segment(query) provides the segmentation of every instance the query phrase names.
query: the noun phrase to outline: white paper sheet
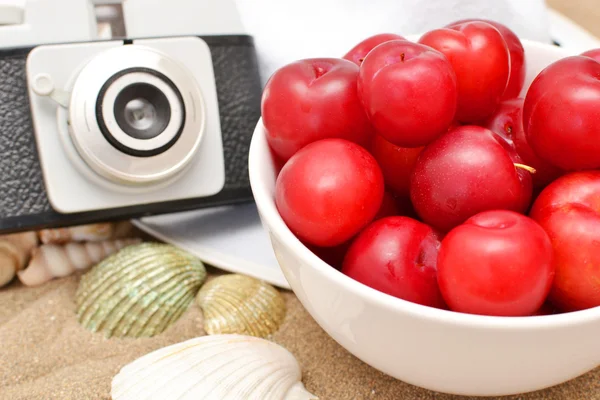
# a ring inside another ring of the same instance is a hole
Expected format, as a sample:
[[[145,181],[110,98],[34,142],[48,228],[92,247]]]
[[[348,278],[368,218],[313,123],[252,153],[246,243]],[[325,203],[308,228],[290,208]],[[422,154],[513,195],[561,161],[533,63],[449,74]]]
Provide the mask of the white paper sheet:
[[[182,248],[190,252],[209,264],[229,272],[246,274],[263,280],[280,287],[290,288],[278,265],[267,234],[261,224],[255,204],[248,204],[199,210],[181,213],[146,217],[138,221],[133,221],[134,224],[154,237]]]

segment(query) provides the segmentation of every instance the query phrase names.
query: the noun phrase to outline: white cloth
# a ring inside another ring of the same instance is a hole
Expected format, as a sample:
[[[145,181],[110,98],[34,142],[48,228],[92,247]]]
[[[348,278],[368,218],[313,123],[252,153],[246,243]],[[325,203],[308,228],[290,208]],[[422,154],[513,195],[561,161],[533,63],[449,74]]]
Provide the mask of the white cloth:
[[[482,18],[495,20],[506,25],[522,38],[545,42],[550,42],[547,10],[545,0],[236,0],[241,19],[247,33],[254,37],[261,68],[263,84],[277,68],[298,59],[317,57],[340,57],[364,38],[379,33],[394,33],[404,36],[423,33],[429,30],[441,27],[455,20],[467,18]]]

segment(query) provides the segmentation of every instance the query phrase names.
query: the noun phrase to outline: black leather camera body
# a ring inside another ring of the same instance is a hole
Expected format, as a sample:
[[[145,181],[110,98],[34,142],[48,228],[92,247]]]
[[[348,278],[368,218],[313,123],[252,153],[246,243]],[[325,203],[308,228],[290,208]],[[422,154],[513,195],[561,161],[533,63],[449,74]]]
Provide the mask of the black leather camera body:
[[[47,45],[0,50],[0,229],[1,233],[139,217],[249,201],[252,197],[248,178],[247,155],[252,134],[260,115],[261,84],[257,59],[252,38],[245,35],[211,35],[207,36],[147,38]]]

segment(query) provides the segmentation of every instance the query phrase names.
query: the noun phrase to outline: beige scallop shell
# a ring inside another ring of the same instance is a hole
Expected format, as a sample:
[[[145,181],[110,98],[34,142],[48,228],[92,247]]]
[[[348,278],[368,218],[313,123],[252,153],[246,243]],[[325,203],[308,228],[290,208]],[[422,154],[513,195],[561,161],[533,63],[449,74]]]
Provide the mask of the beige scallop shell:
[[[149,337],[161,333],[177,320],[190,305],[206,277],[206,271],[202,262],[187,252],[167,244],[147,242],[126,247],[102,261],[82,276],[76,296],[76,303],[78,320],[85,328],[94,332],[103,332],[106,337]]]
[[[204,313],[204,329],[209,334],[242,334],[260,337],[266,337],[278,330],[285,317],[286,311],[285,301],[280,293],[272,286],[264,282],[248,276],[236,274],[226,274],[218,277],[206,283],[198,293],[197,301]]]

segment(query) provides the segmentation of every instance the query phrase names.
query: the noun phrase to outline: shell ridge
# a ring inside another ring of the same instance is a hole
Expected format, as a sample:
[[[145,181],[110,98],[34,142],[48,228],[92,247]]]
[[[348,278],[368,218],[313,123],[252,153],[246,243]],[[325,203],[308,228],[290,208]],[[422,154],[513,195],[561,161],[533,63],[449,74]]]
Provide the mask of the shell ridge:
[[[247,400],[270,399],[282,399],[286,392],[297,382],[301,380],[301,372],[299,364],[293,355],[285,348],[273,342],[266,341],[264,358],[271,358],[269,363],[265,364],[263,368],[268,369],[270,368],[273,372],[269,375],[263,374],[262,379],[257,379],[251,380],[256,383],[250,388],[253,395]]]
[[[140,365],[144,365],[144,363],[155,363],[168,358],[175,354],[182,352],[195,347],[202,346],[206,349],[209,349],[215,346],[219,346],[228,339],[231,339],[224,336],[234,336],[232,335],[212,336],[212,338],[216,340],[207,341],[205,336],[196,337],[188,340],[163,347],[155,350],[140,357],[123,367],[121,371],[128,372],[134,372],[134,367]]]
[[[174,280],[180,274],[178,270],[173,269],[156,280],[147,285],[134,296],[130,297],[128,304],[123,306],[116,315],[114,321],[115,328],[121,325],[123,335],[128,335],[131,329],[139,317],[143,316],[149,306],[158,301],[161,306],[167,307],[165,298],[161,303],[160,298],[163,291],[160,290],[165,283],[168,289],[175,289],[181,285],[181,280]],[[128,317],[127,313],[138,305],[140,305],[140,309],[138,313],[130,313]],[[140,302],[139,300],[149,295],[148,300]]]
[[[254,371],[248,376],[259,375],[256,377],[261,379],[248,379],[248,383],[245,387],[238,389],[236,395],[243,394],[251,397],[245,397],[249,400],[271,398],[265,396],[276,392],[272,390],[275,383],[279,380],[278,378],[282,370],[274,368],[280,364],[279,360],[271,360],[271,361],[262,365],[260,369]],[[265,374],[263,370],[267,371],[272,370],[271,374]]]
[[[112,267],[112,265],[117,264],[117,262],[125,260],[122,266],[123,269],[130,267],[140,260],[149,256],[147,247],[142,243],[136,246],[137,251],[131,252],[130,246],[126,247],[106,258],[96,265],[97,266],[81,277],[80,288],[90,286],[89,291],[96,291],[100,286],[113,279],[118,277],[117,274],[119,273],[118,269]],[[105,280],[97,282],[94,281],[95,275],[101,274],[104,270],[108,270]]]
[[[223,304],[218,301],[221,296],[218,291],[213,289],[207,290],[203,287],[200,291],[198,298],[199,305],[205,315],[205,323],[218,325],[220,327],[224,319],[223,315],[227,314],[230,308],[229,304]]]
[[[281,318],[285,316],[287,310],[287,306],[285,301],[279,292],[274,292],[270,290],[266,290],[263,286],[260,291],[265,295],[263,296],[258,296],[259,301],[262,303],[265,309],[269,306],[267,299],[280,303],[281,307],[275,309],[276,314],[277,318]]]
[[[269,381],[265,380],[262,391],[262,396],[278,394],[278,398],[283,398],[283,395],[297,382],[301,381],[302,377],[302,373],[297,360],[288,350],[281,346],[274,343],[275,344],[268,349],[274,360],[277,360],[275,372],[269,377],[275,382],[268,385]]]
[[[120,252],[113,254],[114,258],[109,257],[100,263],[83,276],[79,286],[77,295],[78,303],[78,308],[87,312],[90,306],[96,303],[98,299],[107,293],[107,289],[113,288],[110,294],[114,294],[119,288],[114,284],[118,281],[119,273],[128,273],[130,269],[136,269],[139,274],[134,276],[135,278],[144,276],[144,271],[136,268],[135,261],[143,258],[131,259],[119,269],[111,267],[116,264],[123,257]],[[96,276],[101,275],[105,269],[109,269],[109,273],[101,279]],[[90,284],[93,288],[87,288]]]
[[[285,319],[286,309],[285,300],[277,290],[267,283],[245,275],[237,274],[230,274],[220,276],[205,284],[200,290],[197,297],[197,301],[205,316],[204,321],[205,331],[210,334],[240,333],[258,337],[267,337],[276,331]]]
[[[228,387],[229,391],[220,394],[234,393],[237,396],[248,396],[253,394],[253,397],[243,397],[248,400],[255,399],[263,399],[265,394],[272,392],[268,389],[273,386],[270,382],[275,374],[283,372],[285,376],[285,370],[291,370],[293,377],[301,377],[299,366],[297,362],[291,353],[281,346],[272,342],[262,339],[254,338],[261,341],[256,343],[257,350],[249,354],[249,356],[258,358],[256,361],[261,363],[259,368],[251,369],[246,376],[256,376],[255,378],[247,380],[248,384],[244,386],[235,385]],[[226,397],[222,399],[237,399],[241,397]],[[264,372],[274,370],[275,372],[269,375]],[[260,345],[261,350],[257,349]],[[284,368],[276,368],[282,366]],[[266,386],[263,390],[262,386]]]
[[[242,398],[237,396],[244,396],[243,398],[249,400],[254,398],[263,399],[262,395],[267,392],[255,393],[253,397],[246,397],[253,394],[260,386],[269,380],[270,375],[263,373],[285,362],[281,358],[288,357],[285,352],[277,351],[279,346],[273,343],[266,341],[260,342],[256,342],[257,350],[253,351],[248,350],[247,354],[243,357],[233,355],[232,360],[239,365],[229,372],[222,380],[217,380],[212,390],[206,394],[212,394],[216,391],[219,399],[226,400],[233,400]],[[249,384],[240,386],[240,380],[233,379],[236,372],[244,372],[246,377],[256,376],[256,379],[246,379]],[[276,359],[269,360],[259,355],[258,346],[264,349],[262,351],[274,357]],[[247,358],[253,361],[246,364],[240,362],[242,360]],[[252,368],[255,363],[259,364],[259,368]],[[262,397],[256,397],[257,394]]]
[[[215,301],[206,304],[206,309],[211,311],[207,312],[210,316],[207,321],[209,327],[209,333],[219,332],[228,333],[246,333],[246,323],[240,318],[236,320],[236,307],[237,305],[228,300],[228,298],[224,296],[214,296]],[[226,327],[229,325],[233,325],[228,328]]]
[[[145,336],[149,334],[149,332],[156,332],[154,331],[164,332],[173,324],[188,310],[191,303],[193,303],[194,297],[194,293],[188,293],[174,306],[174,310],[169,317],[164,319],[158,324],[155,327],[149,326],[143,331]],[[155,333],[151,333],[152,335]]]
[[[311,398],[307,396],[301,397],[296,394],[309,393],[302,389],[300,366],[292,354],[285,348],[273,342],[256,337],[233,334],[229,335],[203,336],[163,348],[143,356],[122,368],[118,375],[113,379],[111,393],[114,400],[143,400],[151,398],[162,399],[168,398],[181,400],[193,398],[227,400],[291,400],[290,391],[295,388],[293,394],[297,400],[307,400]]]
[[[204,385],[208,379],[218,373],[223,366],[231,363],[231,360],[223,356],[223,351],[218,349],[225,347],[227,343],[223,342],[214,347],[215,352],[206,357],[198,359],[198,353],[191,353],[188,357],[195,361],[192,362],[183,369],[178,370],[176,376],[170,381],[161,382],[159,385],[154,387],[153,391],[159,393],[163,390],[168,391],[170,395],[174,395],[173,388],[178,387],[177,383],[180,380],[185,378],[185,374],[195,370],[199,371],[198,378],[192,386]],[[211,368],[209,371],[204,371],[209,365]],[[210,365],[210,360],[214,361],[214,365]],[[192,389],[188,387],[185,391],[189,391]],[[165,385],[170,384],[168,388]],[[203,364],[208,363],[207,366]]]
[[[233,309],[232,315],[242,320],[244,327],[244,331],[253,335],[254,336],[259,335],[263,332],[259,332],[260,328],[259,327],[264,323],[256,314],[251,306],[254,300],[254,296],[249,296],[239,305],[234,304],[230,302],[230,299],[222,299],[225,301],[229,301]],[[242,309],[247,311],[242,313]],[[257,311],[262,314],[261,310]]]
[[[253,332],[256,335],[266,336],[275,331],[279,325],[273,321],[277,316],[268,311],[273,311],[278,315],[279,315],[277,306],[273,310],[269,310],[269,305],[264,298],[261,298],[260,294],[264,292],[258,291],[255,296],[252,297],[251,301],[246,302],[244,306],[247,310],[253,321],[256,328]],[[254,303],[254,307],[250,306]],[[284,303],[282,307],[286,307]],[[285,316],[285,310],[283,314]]]
[[[101,262],[84,275],[79,287],[76,300],[78,320],[83,326],[92,331],[104,331],[105,336],[134,337],[138,335],[152,336],[165,330],[180,317],[187,309],[206,278],[206,270],[201,260],[171,245],[149,243],[127,246]]]
[[[256,297],[249,297],[245,299],[246,301],[240,304],[236,304],[231,301],[231,298],[224,296],[220,296],[222,300],[230,305],[229,310],[231,313],[229,319],[238,319],[242,325],[243,332],[251,334],[254,336],[258,336],[264,334],[265,330],[259,328],[270,322],[265,312],[257,307],[256,306],[257,312],[250,306],[257,303],[252,302]],[[270,331],[269,327],[267,327],[266,332]],[[242,312],[242,310],[246,310],[246,312]],[[264,319],[260,317],[265,317]]]
[[[81,321],[84,324],[88,324],[94,320],[98,320],[97,331],[103,330],[107,335],[112,336],[122,317],[121,313],[125,313],[132,307],[127,304],[134,304],[140,297],[145,295],[153,289],[146,285],[137,283],[133,285],[130,282],[135,280],[131,279],[129,283],[121,286],[113,285],[114,291],[106,292],[102,293],[97,299],[97,301],[107,300],[108,306],[103,308],[97,307],[91,315]],[[138,277],[150,279],[161,272],[158,271],[150,271],[150,274],[145,268],[140,268],[138,273],[134,276],[136,282]],[[130,292],[132,286],[136,287],[137,293],[132,296]],[[115,314],[113,318],[110,317]]]
[[[127,318],[127,312],[131,310],[138,304],[139,300],[148,295],[156,299],[159,295],[154,291],[165,282],[168,282],[173,273],[171,270],[169,275],[162,276],[160,280],[148,283],[136,284],[136,292],[132,296],[131,289],[131,284],[127,285],[123,285],[118,293],[120,297],[120,301],[116,302],[112,308],[107,308],[107,310],[101,318],[102,320],[101,324],[105,331],[111,335],[120,327],[124,329],[123,334],[127,334],[128,331],[127,324],[122,318]],[[153,273],[148,276],[150,278],[160,275],[160,271],[152,271]],[[131,318],[136,318],[135,313],[131,313]],[[120,325],[125,324],[125,328]]]
[[[114,278],[118,278],[118,274],[123,270],[127,270],[131,268],[137,269],[137,264],[146,259],[151,258],[156,255],[155,251],[170,246],[161,244],[149,242],[143,242],[136,245],[127,246],[116,253],[114,253],[96,265],[94,272],[99,275],[106,270],[110,271],[106,275],[105,280],[110,280]],[[81,281],[83,285],[94,283],[94,274],[90,273],[84,274]],[[104,283],[101,281],[95,285],[92,285],[92,290],[95,290]],[[121,268],[115,268],[114,264],[119,264]]]
[[[171,307],[175,307],[176,307],[178,302],[188,294],[184,291],[172,291],[164,300],[165,304],[155,301],[149,302],[140,314],[134,321],[127,333],[129,333],[135,336],[144,331],[150,326],[151,326],[154,319],[158,319],[158,324],[167,317]],[[173,280],[169,280],[165,285],[161,285],[161,291],[167,291],[178,286],[180,282]],[[175,299],[174,303],[171,302],[172,299]]]
[[[122,369],[118,376],[122,378],[128,376],[137,378],[128,388],[117,393],[119,395],[124,395],[133,388],[137,387],[140,382],[152,375],[155,371],[163,369],[177,375],[180,373],[173,365],[183,363],[189,358],[194,358],[198,355],[191,350],[203,345],[196,341],[187,346],[171,350],[171,345],[160,350],[169,350],[166,354],[154,359],[141,358],[136,360]],[[222,346],[221,342],[217,343],[210,343],[203,349],[208,350]],[[127,369],[129,367],[138,367],[135,370]],[[143,390],[143,387],[137,390]],[[152,355],[152,352],[147,355]],[[153,383],[157,382],[155,379]]]
[[[94,318],[100,311],[100,316],[111,311],[109,310],[101,310],[97,303],[92,303],[82,312],[78,312],[78,318],[80,323],[93,332],[97,332],[100,331],[103,324],[104,318],[101,318],[99,325],[95,322]],[[125,300],[123,297],[119,302]]]
[[[163,367],[162,362],[166,368],[177,361],[174,357],[180,352],[184,352],[195,345],[191,345],[174,352],[165,354],[152,359],[141,358],[123,367],[113,380],[111,392],[113,397],[123,396],[127,394],[132,395],[132,392],[138,394],[143,388],[144,379]],[[149,354],[154,356],[154,352]],[[140,382],[143,387],[139,387]],[[170,369],[165,368],[168,372]]]
[[[290,375],[287,380],[280,380],[279,384],[282,388],[276,387],[273,391],[283,396],[280,398],[285,398],[294,386],[298,384],[298,383],[302,384],[301,379],[302,381],[302,375],[299,366],[287,366],[287,370],[289,371]]]
[[[227,373],[223,379],[216,379],[214,386],[207,391],[203,393],[203,396],[208,396],[213,395],[220,396],[219,399],[225,400],[229,399],[228,394],[235,385],[233,385],[229,382],[232,378],[236,379],[235,374],[246,370],[252,367],[255,363],[259,363],[261,360],[256,358],[254,353],[249,353],[244,356],[246,357],[241,357],[235,360],[239,366]],[[198,381],[186,391],[191,393],[199,384],[205,382]],[[240,362],[246,358],[251,360],[246,364]],[[224,365],[229,365],[233,364],[231,359]],[[214,368],[215,372],[217,372],[217,368]]]

